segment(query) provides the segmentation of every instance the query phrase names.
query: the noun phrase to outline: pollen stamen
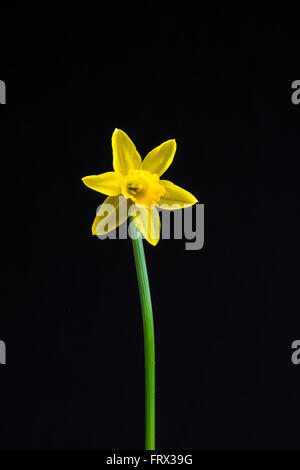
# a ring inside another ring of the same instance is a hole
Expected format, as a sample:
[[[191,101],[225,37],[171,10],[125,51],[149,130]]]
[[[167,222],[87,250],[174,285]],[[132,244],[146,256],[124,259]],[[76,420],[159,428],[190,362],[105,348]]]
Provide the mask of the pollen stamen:
[[[127,199],[129,198],[136,204],[144,205],[147,207],[151,207],[152,204],[157,204],[162,196],[165,192],[164,187],[159,183],[159,179],[158,175],[152,174],[150,172],[142,170],[131,170],[128,175],[124,178],[124,182],[122,188],[122,193]]]
[[[128,191],[134,196],[141,192],[145,189],[141,183],[131,182],[130,181],[127,185]]]

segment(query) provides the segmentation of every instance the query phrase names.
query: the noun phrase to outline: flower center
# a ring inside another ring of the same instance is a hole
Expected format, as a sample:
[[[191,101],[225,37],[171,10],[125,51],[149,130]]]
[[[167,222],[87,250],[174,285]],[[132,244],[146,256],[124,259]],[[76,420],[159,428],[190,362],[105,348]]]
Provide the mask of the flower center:
[[[142,170],[131,170],[125,178],[122,187],[122,193],[128,200],[129,198],[136,204],[144,205],[149,208],[153,205],[157,204],[162,196],[165,192],[165,188],[160,184],[158,175]]]
[[[131,181],[127,183],[127,191],[132,195],[135,197],[137,196],[137,193],[140,193],[145,190],[145,188],[142,182],[135,181]]]

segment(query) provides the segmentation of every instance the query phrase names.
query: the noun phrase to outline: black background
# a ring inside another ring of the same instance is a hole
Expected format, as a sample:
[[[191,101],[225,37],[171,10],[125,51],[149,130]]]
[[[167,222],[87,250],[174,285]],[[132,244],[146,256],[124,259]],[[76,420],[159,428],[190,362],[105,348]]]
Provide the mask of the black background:
[[[270,12],[215,8],[210,10],[172,5],[164,11],[150,1],[131,11],[115,3],[111,10],[100,8],[1,8],[1,54],[0,77],[7,85],[7,106],[1,106],[2,269],[4,276],[1,299],[0,338],[7,343],[7,366],[0,366],[0,449],[143,449],[144,441],[143,337],[137,285],[130,241],[100,240],[91,236],[91,226],[97,207],[105,198],[83,186],[81,177],[112,170],[111,134],[117,126],[133,139],[142,156],[165,140],[176,138],[179,152],[165,177],[192,192],[205,206],[205,247],[200,251],[185,251],[184,240],[161,240],[157,247],[146,246],[155,318],[157,353],[157,446],[161,449],[299,449],[300,369],[291,363],[291,343],[300,338],[299,299],[299,128],[300,108],[291,103],[291,83],[299,78],[299,11],[274,9]]]

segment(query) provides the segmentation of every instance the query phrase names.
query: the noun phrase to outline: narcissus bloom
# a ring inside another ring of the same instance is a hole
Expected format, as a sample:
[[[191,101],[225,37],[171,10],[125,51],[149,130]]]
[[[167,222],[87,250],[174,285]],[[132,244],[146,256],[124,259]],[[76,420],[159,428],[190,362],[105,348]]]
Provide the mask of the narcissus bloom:
[[[150,152],[143,161],[134,144],[124,131],[116,129],[112,136],[113,162],[114,171],[85,177],[83,181],[86,186],[108,196],[108,197],[98,211],[92,228],[93,235],[104,235],[118,226],[131,216],[147,241],[153,245],[158,243],[160,236],[160,219],[157,207],[169,210],[179,209],[191,206],[198,202],[192,194],[169,181],[160,179],[173,161],[177,146],[175,140],[168,140]]]

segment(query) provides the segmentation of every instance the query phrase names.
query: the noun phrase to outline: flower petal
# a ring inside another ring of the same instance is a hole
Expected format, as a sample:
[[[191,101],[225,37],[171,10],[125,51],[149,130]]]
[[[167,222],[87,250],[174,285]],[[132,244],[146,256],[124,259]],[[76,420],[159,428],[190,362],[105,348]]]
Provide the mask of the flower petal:
[[[163,209],[172,210],[184,208],[196,204],[198,201],[191,193],[176,185],[169,181],[161,180],[160,183],[166,190],[165,194],[161,197],[158,206]]]
[[[141,166],[141,170],[146,170],[153,174],[160,176],[167,170],[173,161],[176,151],[177,145],[175,140],[170,140],[165,142],[158,147],[152,150],[145,158]]]
[[[113,158],[113,166],[115,171],[125,176],[132,170],[139,169],[142,162],[141,157],[137,151],[135,146],[131,140],[123,130],[116,129],[112,136]]]
[[[115,197],[117,196],[113,196],[107,198],[101,206],[98,211],[92,227],[92,235],[102,236],[110,232],[127,220],[128,216],[128,209],[132,203],[123,196]]]
[[[129,213],[133,218],[135,223],[147,241],[154,246],[156,246],[160,238],[161,223],[159,214],[155,206],[150,209],[143,205],[134,205],[130,207]]]
[[[104,194],[110,196],[116,196],[121,194],[122,178],[120,174],[113,172],[109,172],[98,175],[94,175],[88,176],[82,179],[83,183],[88,187],[96,191]]]

